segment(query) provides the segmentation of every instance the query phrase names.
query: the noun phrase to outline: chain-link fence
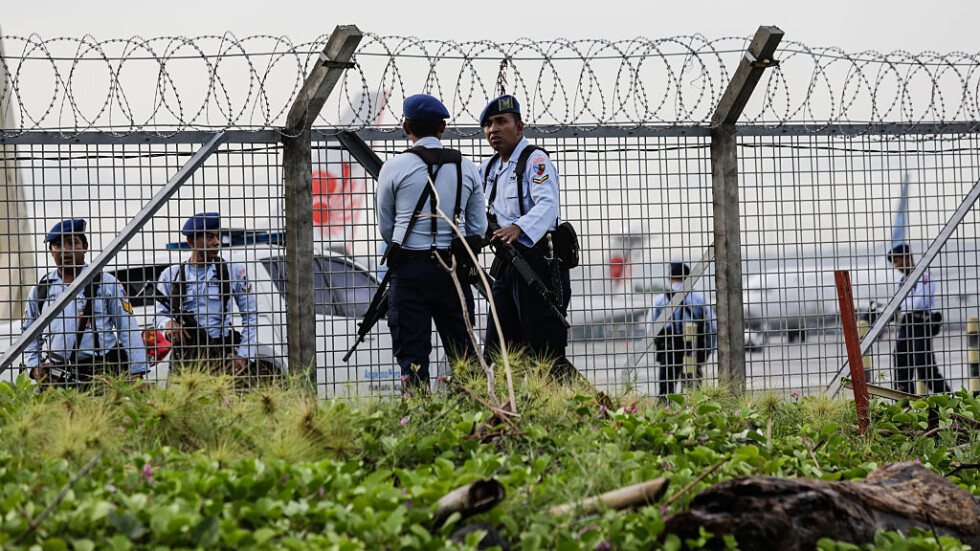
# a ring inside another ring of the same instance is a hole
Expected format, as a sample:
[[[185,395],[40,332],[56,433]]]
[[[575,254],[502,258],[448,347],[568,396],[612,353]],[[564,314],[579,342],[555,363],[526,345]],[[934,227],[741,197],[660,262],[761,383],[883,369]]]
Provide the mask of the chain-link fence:
[[[401,388],[385,321],[378,324],[348,362],[341,361],[381,278],[377,264],[382,247],[373,212],[375,181],[336,139],[338,130],[354,130],[384,161],[411,145],[397,130],[402,97],[423,89],[446,98],[456,119],[443,141],[476,161],[493,153],[472,121],[500,84],[528,99],[529,140],[550,152],[560,172],[561,216],[577,226],[583,248],[583,264],[572,271],[569,359],[598,387],[660,394],[665,376],[652,322],[671,287],[670,262],[683,262],[696,269],[715,241],[709,118],[745,45],[744,39],[490,44],[452,44],[369,36],[334,96],[337,115],[332,126],[314,128],[312,144],[313,295],[315,323],[298,329],[315,337],[315,376],[322,395],[387,395]],[[170,266],[188,262],[192,252],[180,229],[193,213],[217,211],[222,215],[221,255],[246,282],[255,307],[228,302],[236,329],[244,333],[253,370],[262,377],[290,367],[286,328],[296,321],[287,310],[287,267],[283,130],[277,127],[297,89],[316,51],[315,43],[294,45],[279,40],[249,53],[250,41],[209,39],[100,43],[74,41],[76,55],[63,59],[51,51],[61,42],[3,37],[20,52],[4,58],[3,97],[7,129],[1,139],[6,200],[0,288],[0,348],[19,337],[32,288],[56,266],[44,235],[66,217],[88,219],[89,260],[106,247],[219,128],[228,132],[225,141],[103,269],[120,281],[149,350],[150,379],[164,381],[175,363],[164,328],[173,287],[157,283]],[[854,55],[790,43],[751,104],[737,138],[741,232],[742,304],[747,388],[819,392],[835,383],[845,359],[833,270],[850,269],[859,317],[870,324],[896,292],[902,276],[885,258],[899,224],[915,258],[922,254],[980,176],[976,127],[976,60],[968,56]],[[944,324],[932,343],[939,370],[953,389],[977,384],[976,327],[977,308],[977,214],[970,213],[929,269]],[[89,111],[77,84],[94,55],[113,83]],[[867,356],[874,381],[891,382],[896,330],[888,330]],[[127,95],[123,75],[144,57],[158,69],[156,92]],[[39,75],[38,65],[54,68],[55,97],[41,107],[23,88]],[[189,103],[181,66],[202,63],[208,91]],[[711,311],[718,302],[713,262],[693,286]],[[703,381],[719,378],[718,356],[710,344],[694,339],[709,352],[701,367]],[[61,329],[62,356],[69,352],[75,331]],[[486,303],[478,299],[477,334],[486,326]],[[84,294],[61,317],[79,316],[85,307]],[[446,374],[446,363],[439,360],[432,376]],[[140,101],[151,107],[142,116],[134,114]],[[236,81],[235,66],[248,78]]]

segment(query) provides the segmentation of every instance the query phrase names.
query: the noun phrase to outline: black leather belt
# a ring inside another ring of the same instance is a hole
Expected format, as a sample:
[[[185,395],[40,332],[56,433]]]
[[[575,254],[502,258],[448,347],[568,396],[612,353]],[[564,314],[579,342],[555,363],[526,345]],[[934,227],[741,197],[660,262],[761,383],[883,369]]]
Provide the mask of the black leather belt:
[[[433,257],[433,253],[439,254],[447,263],[450,256],[450,251],[447,249],[434,249],[416,250],[402,249],[399,254],[399,261],[412,261],[425,260],[436,261]]]
[[[515,240],[512,244],[520,251],[537,250],[547,255],[548,249],[547,238],[541,238],[533,247],[529,247]]]

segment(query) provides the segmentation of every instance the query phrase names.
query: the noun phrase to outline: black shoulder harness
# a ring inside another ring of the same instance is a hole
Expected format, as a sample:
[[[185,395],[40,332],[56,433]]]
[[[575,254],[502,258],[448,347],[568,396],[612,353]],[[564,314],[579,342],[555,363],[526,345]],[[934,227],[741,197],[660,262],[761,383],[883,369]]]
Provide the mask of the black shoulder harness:
[[[527,166],[528,161],[531,155],[536,151],[541,151],[547,154],[547,151],[540,147],[529,143],[522,151],[518,158],[515,173],[518,189],[518,203],[521,216],[525,214],[523,198],[523,181]],[[500,157],[500,153],[495,153],[486,166],[484,174],[484,192],[489,181],[489,175],[494,164]],[[494,179],[490,195],[487,202],[488,206],[492,204],[495,198],[497,190],[497,183]]]

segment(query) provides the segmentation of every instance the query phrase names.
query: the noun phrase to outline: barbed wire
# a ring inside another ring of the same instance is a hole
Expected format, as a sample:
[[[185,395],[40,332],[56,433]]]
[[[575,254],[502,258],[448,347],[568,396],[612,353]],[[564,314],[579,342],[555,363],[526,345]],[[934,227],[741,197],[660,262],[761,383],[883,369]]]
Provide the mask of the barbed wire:
[[[747,38],[729,37],[710,40],[698,35],[654,39],[608,40],[533,40],[460,42],[367,34],[355,54],[356,67],[347,71],[316,122],[321,132],[368,128],[397,131],[403,98],[424,91],[440,97],[451,111],[456,133],[477,133],[478,118],[487,101],[505,91],[519,97],[526,122],[545,132],[565,128],[710,126],[711,115],[747,45]],[[91,130],[121,136],[144,130],[165,135],[187,130],[278,130],[328,36],[323,35],[307,42],[293,42],[287,37],[261,35],[238,38],[230,33],[218,36],[97,39],[91,36],[54,38],[1,36],[5,54],[0,59],[0,110],[6,123],[5,135],[41,130],[70,136]],[[781,65],[766,71],[740,122],[770,126],[801,123],[817,131],[839,124],[904,124],[909,131],[922,124],[980,121],[980,53],[847,52],[837,47],[813,47],[785,40],[775,54]]]

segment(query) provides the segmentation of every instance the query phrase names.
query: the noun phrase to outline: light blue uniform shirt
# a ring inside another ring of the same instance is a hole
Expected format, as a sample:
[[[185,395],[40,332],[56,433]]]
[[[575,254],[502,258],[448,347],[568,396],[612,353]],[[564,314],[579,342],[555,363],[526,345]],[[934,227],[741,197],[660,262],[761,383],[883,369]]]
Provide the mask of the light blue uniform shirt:
[[[496,215],[498,223],[502,229],[515,223],[523,230],[517,241],[531,248],[549,231],[556,229],[559,217],[559,209],[558,172],[547,154],[540,150],[535,151],[530,157],[523,177],[523,197],[518,198],[518,188],[515,172],[520,154],[529,144],[526,138],[522,138],[511,155],[508,162],[503,164],[498,157],[491,168],[486,184],[485,194],[489,197],[494,184],[498,187],[493,203],[489,208],[491,213]],[[480,174],[485,174],[489,159],[482,163]],[[525,215],[521,215],[519,200],[523,202]]]
[[[380,173],[376,195],[376,213],[380,231],[385,243],[400,243],[403,248],[411,250],[427,250],[433,248],[448,249],[454,235],[446,220],[437,219],[437,232],[433,241],[430,217],[422,216],[416,221],[409,236],[404,235],[419,198],[428,182],[427,166],[419,157],[412,153],[401,153],[385,162]],[[464,157],[461,162],[462,177],[461,214],[460,229],[468,236],[485,234],[487,226],[481,177],[475,165]],[[452,218],[456,199],[457,176],[455,164],[446,164],[439,168],[434,181],[439,200],[439,208],[447,217]],[[426,137],[418,140],[415,144],[430,148],[443,148],[442,142],[434,137]],[[430,214],[430,198],[423,207],[422,214]]]
[[[906,297],[901,304],[901,310],[906,313],[910,313],[916,310],[921,310],[930,311],[934,309],[935,283],[931,279],[929,272],[925,271],[915,285],[910,293]],[[901,287],[907,277],[903,275],[898,287]]]
[[[691,291],[674,312],[670,322],[674,324],[673,331],[677,334],[682,334],[682,324],[686,321],[705,321],[706,338],[705,344],[710,351],[716,347],[717,331],[717,322],[710,306],[706,304],[704,296],[700,293]],[[652,335],[653,325],[671,300],[665,292],[656,298],[647,316],[647,333]],[[681,281],[671,285],[674,292],[680,291],[684,285]]]
[[[84,296],[87,288],[77,295],[53,321],[42,336],[30,342],[25,349],[26,366],[35,368],[44,361],[43,350],[49,354],[48,360],[56,363],[67,360],[73,351],[77,348],[76,361],[89,361],[95,356],[102,356],[121,342],[129,360],[130,374],[142,373],[149,370],[141,331],[132,313],[132,308],[126,297],[123,287],[112,274],[103,273],[92,303],[92,318],[76,348],[78,322],[88,299]],[[48,292],[45,307],[55,301],[68,287],[58,272],[54,271],[47,275]],[[29,294],[22,325],[23,330],[28,329],[41,314],[38,305],[38,285]],[[98,348],[95,347],[93,331],[98,332]]]
[[[172,300],[172,288],[179,268],[184,267],[184,288],[183,311],[193,315],[199,326],[207,329],[209,336],[216,338],[229,335],[233,329],[232,309],[229,303],[222,308],[220,276],[217,262],[209,262],[203,266],[197,266],[187,263],[170,266],[160,274],[157,287],[159,293]],[[242,321],[242,340],[235,354],[254,361],[256,354],[258,312],[256,300],[246,277],[246,271],[243,265],[235,263],[226,263],[229,271],[231,294],[238,308]],[[169,321],[180,321],[170,317],[170,309],[158,301],[156,321],[159,328],[164,328]]]

